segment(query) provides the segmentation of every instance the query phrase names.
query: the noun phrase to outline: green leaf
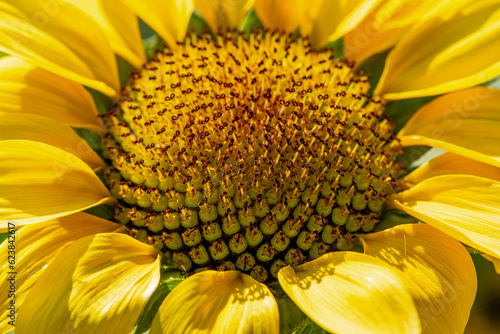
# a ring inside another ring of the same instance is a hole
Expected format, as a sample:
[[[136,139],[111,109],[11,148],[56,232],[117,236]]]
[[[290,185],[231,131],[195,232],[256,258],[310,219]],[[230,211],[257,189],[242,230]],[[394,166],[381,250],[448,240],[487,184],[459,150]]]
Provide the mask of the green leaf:
[[[127,61],[121,57],[117,55],[116,58],[117,63],[118,67],[119,76],[120,84],[123,87],[129,80],[131,72],[135,70],[135,67],[133,66]]]
[[[8,233],[0,233],[0,244],[5,240],[7,239],[10,234],[11,233],[6,232]]]
[[[377,232],[382,231],[395,226],[405,224],[419,223],[418,219],[400,210],[391,210],[384,213],[380,219],[380,221],[374,228],[372,232]]]
[[[323,329],[311,320],[307,319],[294,333],[295,334],[328,334],[328,332]]]
[[[403,163],[406,167],[410,168],[410,165],[413,169],[416,167],[418,167],[418,165],[414,165],[414,162],[420,159],[430,148],[430,147],[420,145],[418,146],[414,146],[406,147],[403,149],[403,153],[399,155],[396,159],[399,162]],[[407,171],[409,172],[412,170],[410,169]]]
[[[373,56],[368,59],[359,67],[358,72],[371,73],[368,80],[370,84],[370,88],[369,93],[373,95],[373,91],[378,83],[383,72],[384,67],[388,52],[383,52],[385,53],[380,53]]]
[[[101,218],[109,220],[114,220],[114,211],[113,207],[107,204],[103,204],[84,210],[84,212],[98,217]]]
[[[192,15],[189,22],[187,30],[188,33],[193,32],[200,34],[208,30],[209,31],[210,29],[208,25],[205,21],[199,14],[196,10]]]
[[[166,280],[161,282],[151,297],[146,305],[144,309],[139,317],[137,324],[134,330],[133,334],[140,334],[146,332],[151,326],[153,320],[159,308],[163,301],[167,296],[177,285],[181,283],[185,279],[179,278],[170,278]]]
[[[281,334],[288,334],[292,333],[300,327],[308,318],[295,304],[285,293],[280,286],[278,282],[275,282],[268,285],[274,296],[277,302],[279,310],[280,318],[280,330]]]
[[[92,96],[98,111],[99,115],[103,115],[107,113],[110,108],[112,104],[112,100],[108,97],[100,92],[97,91],[91,88],[86,87],[86,89],[90,92]]]
[[[334,54],[335,59],[341,59],[345,57],[344,52],[344,41],[343,36],[335,41],[332,42],[326,45],[325,48],[332,50],[333,56]]]
[[[142,39],[146,39],[154,35],[156,35],[156,32],[148,25],[141,19],[139,17],[139,27]]]
[[[146,55],[148,59],[150,59],[156,54],[157,50],[162,48],[163,42],[162,38],[158,35],[155,34],[145,39],[143,39],[143,43]]]
[[[100,136],[95,133],[89,130],[80,128],[73,128],[74,130],[78,135],[79,136],[85,140],[90,147],[91,148],[98,153],[101,153],[102,149],[100,145]]]
[[[384,112],[386,114],[394,120],[396,128],[394,132],[397,133],[410,119],[416,112],[417,110],[437,97],[438,96],[433,96],[429,97],[426,97],[409,99],[389,102],[386,106]]]
[[[244,19],[240,27],[240,30],[247,32],[251,30],[252,29],[256,29],[263,26],[261,21],[256,14],[256,13],[253,8],[248,12],[248,13]]]

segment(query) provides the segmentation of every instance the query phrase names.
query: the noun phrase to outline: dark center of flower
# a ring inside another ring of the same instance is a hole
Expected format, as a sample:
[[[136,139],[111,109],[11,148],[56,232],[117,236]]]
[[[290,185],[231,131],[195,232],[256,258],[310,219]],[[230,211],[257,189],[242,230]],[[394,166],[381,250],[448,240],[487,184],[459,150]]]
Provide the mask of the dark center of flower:
[[[139,73],[133,73],[120,101],[104,118],[109,134],[102,142],[109,165],[104,174],[112,194],[119,200],[115,213],[116,220],[127,226],[131,236],[160,249],[173,266],[190,274],[206,268],[221,270],[241,270],[261,282],[274,278],[283,266],[300,264],[332,251],[350,249],[357,235],[370,232],[378,222],[383,203],[393,190],[393,174],[398,171],[394,159],[401,149],[398,141],[393,140],[391,120],[382,115],[383,102],[369,97],[367,77],[354,74],[346,63],[334,61],[330,52],[313,52],[307,40],[273,33],[244,35],[236,33],[227,33],[214,42],[209,35],[192,36],[175,51],[160,51]]]

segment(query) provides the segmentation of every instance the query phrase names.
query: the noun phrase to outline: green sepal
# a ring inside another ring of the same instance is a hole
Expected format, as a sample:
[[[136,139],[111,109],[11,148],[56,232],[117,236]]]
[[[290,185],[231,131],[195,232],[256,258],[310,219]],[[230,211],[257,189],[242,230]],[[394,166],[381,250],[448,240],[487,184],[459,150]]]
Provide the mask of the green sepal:
[[[85,140],[92,150],[96,151],[102,158],[102,148],[100,145],[100,137],[94,132],[86,129],[78,128],[74,128],[74,130],[77,134],[79,136]]]
[[[382,231],[395,226],[405,224],[419,223],[418,219],[400,210],[392,210],[385,213],[381,216],[380,223],[376,224],[372,232],[377,232]]]
[[[309,319],[307,317],[285,293],[280,286],[278,282],[275,282],[268,285],[274,296],[279,308],[280,320],[280,334],[290,334],[299,329],[304,322]]]
[[[324,47],[333,51],[332,52],[332,53],[335,59],[342,59],[345,57],[344,50],[344,40],[342,36],[341,38],[329,43]]]
[[[189,33],[194,31],[195,33],[200,34],[204,32],[205,31],[209,30],[209,26],[208,25],[202,17],[195,10],[192,15],[190,19],[190,21],[187,28],[187,32]]]
[[[158,287],[150,298],[142,312],[134,329],[133,334],[140,334],[146,332],[151,326],[153,320],[159,308],[163,301],[167,296],[177,285],[181,283],[185,279],[179,278],[175,278],[169,277],[169,278],[159,283]],[[171,269],[170,273],[173,271],[172,267],[167,269]],[[178,273],[177,269],[174,271]]]
[[[114,221],[114,208],[110,205],[106,204],[102,204],[85,210],[83,212],[105,219]]]
[[[0,244],[9,237],[10,233],[0,233]]]
[[[240,27],[240,30],[247,32],[251,30],[252,29],[262,28],[263,27],[262,23],[256,14],[254,10],[255,9],[251,9],[246,16],[243,21]]]
[[[92,96],[99,114],[100,115],[105,115],[111,107],[113,102],[110,98],[102,93],[95,90],[91,88],[86,87],[86,89],[90,92]]]
[[[416,98],[394,101],[387,104],[384,110],[384,114],[388,115],[394,121],[395,125],[394,133],[398,133],[403,127],[417,111],[419,109],[424,105],[428,103],[438,96],[431,96],[429,97]]]
[[[328,334],[328,332],[323,329],[311,320],[310,319],[306,319],[301,325],[301,326],[292,333],[297,334]]]
[[[127,61],[121,57],[117,55],[116,56],[116,62],[118,67],[118,71],[120,84],[122,87],[129,81],[131,72],[136,70],[134,66],[132,65]]]
[[[379,81],[384,69],[385,63],[388,53],[389,52],[384,52],[375,55],[367,59],[359,68],[358,72],[361,73],[361,72],[366,73],[370,73],[370,76],[368,78],[370,85],[369,93],[372,94]]]

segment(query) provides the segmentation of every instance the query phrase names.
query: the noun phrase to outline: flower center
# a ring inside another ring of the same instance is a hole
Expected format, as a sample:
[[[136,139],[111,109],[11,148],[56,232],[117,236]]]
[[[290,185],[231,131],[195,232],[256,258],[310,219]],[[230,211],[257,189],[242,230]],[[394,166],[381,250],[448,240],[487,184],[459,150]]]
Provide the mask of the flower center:
[[[116,219],[129,228],[130,235],[161,250],[172,265],[190,274],[206,268],[244,271],[261,282],[274,278],[284,265],[297,265],[331,251],[351,249],[357,235],[370,232],[376,224],[385,199],[392,193],[397,165],[393,162],[401,150],[399,142],[393,139],[391,120],[382,115],[383,102],[369,97],[367,77],[354,74],[346,63],[334,61],[330,52],[313,52],[307,40],[275,33],[246,35],[230,32],[212,40],[210,35],[192,35],[174,51],[161,51],[139,72],[133,73],[120,101],[104,118],[109,134],[101,142],[110,165],[103,174],[112,193],[119,201],[115,213]]]

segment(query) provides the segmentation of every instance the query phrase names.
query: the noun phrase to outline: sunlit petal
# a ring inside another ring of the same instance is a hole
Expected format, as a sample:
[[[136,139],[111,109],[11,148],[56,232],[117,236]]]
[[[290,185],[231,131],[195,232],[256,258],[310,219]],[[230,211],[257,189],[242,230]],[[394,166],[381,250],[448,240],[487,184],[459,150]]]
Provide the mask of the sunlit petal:
[[[97,21],[101,28],[106,34],[114,51],[128,61],[137,68],[140,68],[146,60],[146,57],[139,28],[137,17],[126,7],[119,0],[68,0],[92,16]]]
[[[403,128],[398,135],[404,146],[423,145],[435,147],[486,163],[500,167],[500,117],[498,107],[500,103],[500,90],[487,87],[474,87],[468,89],[447,94],[432,101],[420,108],[417,112]]]
[[[97,153],[90,148],[85,140],[77,135],[74,130],[59,121],[46,117],[37,115],[21,114],[18,113],[14,114],[4,113],[0,111],[0,140],[8,140],[15,139],[35,141],[40,142],[57,147],[71,153],[85,162],[93,169],[97,169],[103,166],[104,163]]]
[[[193,0],[144,0],[140,1],[132,0],[121,0],[128,8],[138,16],[159,34],[166,42],[170,48],[175,48],[178,41],[182,41],[186,33],[189,22],[194,9]]]
[[[468,252],[461,243],[426,224],[409,224],[397,226],[386,231],[363,235],[365,253],[378,258],[388,263],[400,272],[403,280],[408,286],[420,316],[422,332],[430,334],[453,333],[463,333],[465,328],[476,293],[477,283],[475,268],[471,258]]]
[[[411,297],[404,283],[397,272],[382,261],[373,257],[353,252],[333,252],[294,268],[289,266],[280,270],[278,277],[281,286],[287,294],[307,316],[327,331],[334,332],[339,334],[350,333],[420,333],[420,327],[417,313]]]
[[[500,48],[500,1],[482,1],[458,0],[452,2],[450,6],[445,6],[435,15],[428,17],[417,27],[408,32],[390,53],[386,61],[384,72],[374,93],[388,100],[437,95],[474,86],[491,79],[500,74],[500,61],[496,51]]]
[[[394,196],[396,206],[411,215],[427,223],[458,240],[490,255],[500,257],[500,182],[469,175],[443,175],[426,179],[415,186]]]
[[[160,278],[160,252],[153,247],[122,234],[112,233],[105,233],[82,238],[74,242],[59,255],[44,272],[26,297],[23,309],[19,314],[16,324],[16,334],[33,333],[78,333],[87,334],[130,333],[140,313],[157,286]]]
[[[0,111],[8,113],[37,114],[53,118],[70,126],[98,130],[102,128],[92,96],[82,85],[54,74],[15,57],[5,57],[0,60]]]
[[[338,39],[356,27],[364,18],[377,4],[381,0],[343,0],[339,1],[319,0],[307,2],[306,16],[301,23],[301,32],[305,35],[310,35],[312,43],[314,47],[322,47],[329,43]]]
[[[95,20],[89,15],[72,4],[60,1],[42,2],[34,2],[30,0],[1,0],[0,5],[0,50],[27,60],[40,67],[64,77],[95,89],[110,96],[116,95],[119,90],[119,82],[115,56],[110,47],[107,38]]]
[[[7,323],[13,319],[8,317],[9,313],[8,307],[12,298],[7,298],[10,287],[9,272],[15,272],[16,292],[15,305],[17,313],[22,310],[24,301],[28,293],[46,269],[69,244],[85,236],[101,233],[111,232],[119,228],[119,224],[108,221],[83,213],[77,213],[72,215],[37,224],[29,225],[17,231],[15,237],[15,260],[14,270],[10,270],[7,259],[8,253],[9,240],[5,241],[0,247],[1,272],[0,291],[4,297],[0,298],[2,312],[0,322],[0,333],[9,332],[13,327]]]
[[[197,9],[213,31],[216,32],[221,29],[232,28],[238,28],[249,10],[251,9],[255,0],[195,0],[195,5]]]
[[[18,226],[40,222],[68,215],[108,201],[110,194],[106,188],[88,165],[73,155],[63,150],[46,144],[22,140],[8,140],[0,142],[0,228],[5,229],[8,221],[15,221]]]
[[[500,168],[461,156],[451,153],[446,153],[434,158],[420,166],[404,178],[405,181],[411,184],[416,184],[426,179],[436,176],[450,174],[462,174],[473,175],[492,179],[500,182]]]
[[[287,32],[294,32],[299,26],[304,19],[306,10],[308,3],[304,0],[292,0],[288,1],[276,0],[255,0],[254,9],[265,27],[275,30]]]
[[[176,287],[167,297],[162,304],[154,320],[150,330],[151,334],[184,333],[200,334],[205,333],[233,333],[237,334],[250,333],[279,333],[279,316],[277,304],[270,290],[264,284],[259,283],[249,276],[236,271],[217,272],[213,271],[206,271],[194,275],[188,278]]]
[[[394,46],[409,30],[417,22],[424,19],[438,8],[453,2],[452,0],[441,1],[427,0],[383,0],[378,5],[364,20],[357,25],[355,29],[348,33],[344,37],[344,51],[347,58],[354,61],[359,65],[371,56],[375,54],[386,50]]]

